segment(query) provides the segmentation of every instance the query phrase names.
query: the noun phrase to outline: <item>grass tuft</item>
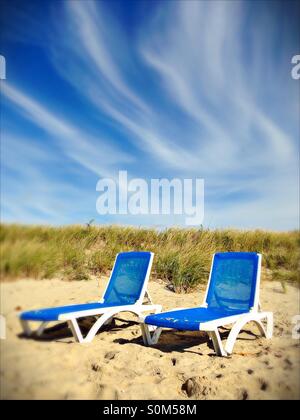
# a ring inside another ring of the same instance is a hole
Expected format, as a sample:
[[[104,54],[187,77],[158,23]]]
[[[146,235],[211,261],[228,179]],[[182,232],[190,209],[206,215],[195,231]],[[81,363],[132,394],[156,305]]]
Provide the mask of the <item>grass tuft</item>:
[[[71,226],[61,227],[9,225],[4,224],[0,225],[0,268],[1,278],[6,280],[20,278],[50,278],[57,276],[67,280],[88,280],[91,275],[107,274],[111,269],[116,254],[121,251],[144,250],[153,251],[155,256],[152,274],[171,284],[176,291],[183,292],[189,291],[199,284],[207,282],[213,252],[240,251],[259,252],[263,254],[263,266],[273,279],[280,281],[284,288],[287,282],[299,283],[299,261],[300,237],[298,231],[284,232],[269,232],[261,230],[245,231],[230,229],[222,230],[196,229],[169,229],[162,231],[129,227],[107,226],[95,226],[90,223],[85,226]]]

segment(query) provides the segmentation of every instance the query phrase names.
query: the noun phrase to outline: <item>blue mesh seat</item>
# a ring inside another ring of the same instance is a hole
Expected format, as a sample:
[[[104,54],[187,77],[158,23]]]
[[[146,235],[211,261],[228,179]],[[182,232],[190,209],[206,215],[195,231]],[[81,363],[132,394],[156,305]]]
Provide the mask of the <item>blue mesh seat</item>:
[[[70,305],[58,307],[50,308],[46,308],[29,311],[24,312],[20,314],[20,319],[30,321],[42,321],[46,322],[53,321],[57,321],[63,315],[81,311],[98,310],[105,308],[109,306],[102,303],[94,302],[96,303],[90,303],[74,305]]]
[[[54,321],[65,320],[70,321],[72,330],[76,339],[81,342],[86,341],[90,341],[101,326],[105,322],[114,314],[124,310],[129,310],[139,315],[143,310],[160,310],[161,306],[152,304],[150,298],[150,304],[146,305],[142,303],[147,292],[147,283],[149,278],[153,257],[153,253],[149,252],[128,252],[118,254],[105,292],[101,302],[88,303],[50,308],[46,308],[23,312],[20,316],[21,323],[26,334],[30,335],[31,331],[28,324],[29,321],[39,321],[43,323]],[[91,315],[102,315],[101,322],[92,327],[90,335],[84,339],[81,334],[76,319]]]
[[[156,344],[162,328],[171,328],[179,330],[199,331],[200,330],[208,331],[212,337],[217,354],[225,355],[226,351],[222,347],[220,337],[217,329],[219,326],[226,325],[248,319],[254,320],[258,324],[261,331],[264,331],[263,326],[259,320],[263,317],[267,317],[269,327],[268,336],[272,328],[271,313],[258,313],[258,299],[261,257],[258,253],[229,252],[227,253],[218,253],[214,255],[209,282],[204,302],[200,307],[176,310],[149,315],[144,318],[142,326],[143,337],[145,344]],[[158,327],[152,338],[148,325]],[[232,339],[228,348],[228,354],[232,349],[234,340]]]
[[[206,302],[209,309],[218,309],[225,311],[238,310],[248,312],[254,305],[258,267],[259,265],[259,255],[255,253],[237,253],[230,252],[226,253],[219,253],[215,254],[208,292]]]
[[[212,321],[229,316],[238,315],[244,313],[241,311],[231,311],[230,314],[226,311],[222,311],[206,308],[196,307],[187,309],[175,310],[147,316],[145,319],[145,323],[150,325],[154,325],[160,327],[169,328],[173,328],[179,330],[199,331],[201,328],[201,324],[210,321]]]
[[[116,305],[114,304],[123,305],[134,304],[140,297],[146,276],[151,257],[151,252],[129,252],[119,254],[114,267],[110,280],[103,299],[106,305]]]

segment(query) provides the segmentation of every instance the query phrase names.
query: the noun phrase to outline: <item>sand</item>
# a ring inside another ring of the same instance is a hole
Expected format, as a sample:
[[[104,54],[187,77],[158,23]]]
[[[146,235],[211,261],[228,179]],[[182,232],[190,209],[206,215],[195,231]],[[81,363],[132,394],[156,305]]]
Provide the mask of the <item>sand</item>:
[[[261,289],[261,302],[264,310],[274,311],[274,339],[268,340],[259,337],[255,324],[248,324],[236,343],[233,355],[229,358],[216,357],[206,334],[165,330],[155,348],[143,347],[139,326],[132,315],[123,313],[118,316],[114,323],[98,334],[91,344],[76,344],[65,327],[51,330],[41,340],[23,338],[17,315],[22,310],[59,305],[81,303],[98,299],[108,279],[95,279],[89,281],[67,282],[59,280],[22,280],[14,282],[1,283],[1,312],[6,318],[6,339],[1,340],[1,399],[231,399],[300,399],[300,354],[299,339],[292,338],[292,318],[299,313],[299,291],[294,287],[288,286],[285,294],[280,284],[275,282],[263,282]],[[202,302],[205,289],[201,288],[190,294],[177,294],[167,289],[163,282],[152,280],[148,286],[154,302],[163,304],[165,309],[194,306]],[[224,328],[222,335],[225,339],[227,332]]]

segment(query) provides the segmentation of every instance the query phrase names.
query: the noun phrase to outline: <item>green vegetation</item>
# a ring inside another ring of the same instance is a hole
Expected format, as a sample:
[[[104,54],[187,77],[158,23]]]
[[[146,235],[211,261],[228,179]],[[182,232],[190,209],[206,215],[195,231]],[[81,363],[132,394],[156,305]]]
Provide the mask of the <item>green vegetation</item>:
[[[117,252],[133,250],[149,250],[155,253],[152,275],[162,279],[174,286],[177,291],[188,291],[200,283],[207,283],[212,254],[219,251],[253,251],[263,253],[263,277],[283,282],[299,282],[299,263],[300,237],[298,231],[286,232],[268,232],[260,230],[255,231],[192,229],[170,229],[159,232],[153,229],[111,226],[93,226],[89,224],[85,226],[52,227],[42,226],[1,225],[0,237],[1,251],[1,278],[5,280],[25,277],[38,278],[50,278],[56,276],[71,280],[87,280],[91,274],[106,274],[111,268]]]

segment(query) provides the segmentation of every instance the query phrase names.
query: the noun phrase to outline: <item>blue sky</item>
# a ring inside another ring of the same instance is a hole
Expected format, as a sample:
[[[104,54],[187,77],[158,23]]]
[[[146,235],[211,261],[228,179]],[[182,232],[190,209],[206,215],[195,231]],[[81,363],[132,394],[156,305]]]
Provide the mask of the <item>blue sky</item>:
[[[6,80],[1,83],[1,220],[5,222],[60,224],[84,223],[92,219],[97,223],[120,223],[153,226],[183,225],[184,216],[101,216],[96,213],[97,181],[102,177],[116,178],[119,170],[127,170],[130,178],[205,178],[205,227],[263,228],[281,230],[298,228],[299,222],[299,82],[291,78],[292,56],[300,53],[299,6],[296,2],[198,1],[63,1],[1,1],[1,53],[6,59]]]

